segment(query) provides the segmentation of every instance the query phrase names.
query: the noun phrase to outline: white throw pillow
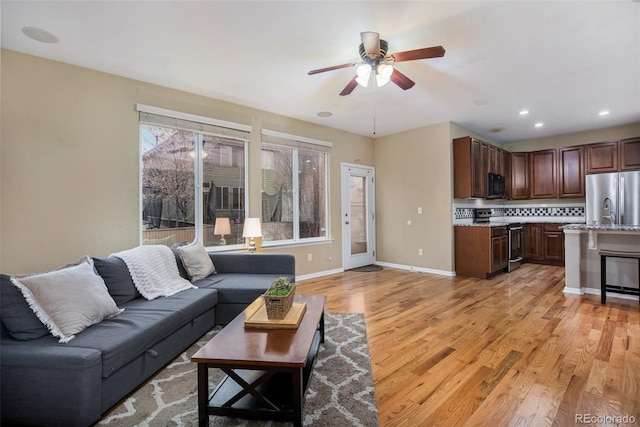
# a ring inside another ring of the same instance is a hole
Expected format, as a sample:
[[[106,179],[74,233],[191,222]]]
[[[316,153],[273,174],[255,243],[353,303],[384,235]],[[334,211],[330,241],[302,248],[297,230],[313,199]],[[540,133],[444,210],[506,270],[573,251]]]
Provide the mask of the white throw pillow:
[[[194,243],[184,246],[178,247],[177,250],[184,266],[192,282],[199,280],[215,273],[215,267],[209,255],[204,247],[201,243],[194,242]]]
[[[116,316],[122,312],[109,294],[105,283],[101,276],[95,273],[92,260],[87,256],[79,264],[63,268],[55,271],[24,277],[12,277],[12,283],[19,288],[30,307],[36,315],[47,327],[53,336],[59,338],[59,342],[64,343],[68,342],[79,333],[91,325],[99,323],[104,319]]]

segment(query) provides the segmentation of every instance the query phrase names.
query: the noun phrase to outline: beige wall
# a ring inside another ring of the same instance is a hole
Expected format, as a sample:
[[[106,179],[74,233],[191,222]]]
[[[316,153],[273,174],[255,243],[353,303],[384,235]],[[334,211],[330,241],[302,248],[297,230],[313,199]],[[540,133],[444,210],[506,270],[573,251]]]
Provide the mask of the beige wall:
[[[508,151],[521,152],[533,151],[554,148],[616,140],[640,136],[640,123],[614,127],[610,127],[594,130],[555,136],[521,141],[503,145]]]
[[[252,125],[253,129],[250,145],[250,215],[260,215],[260,152],[259,136],[261,127],[333,142],[330,164],[330,217],[333,242],[329,244],[279,249],[297,255],[297,275],[341,268],[340,187],[340,163],[359,159],[364,164],[373,166],[373,142],[368,138],[188,93],[9,51],[2,50],[2,108],[0,170],[0,271],[7,273],[37,272],[59,266],[86,254],[102,256],[138,245],[139,239],[139,165],[138,116],[134,105],[140,103],[223,120]],[[313,253],[313,262],[307,262],[307,253]]]
[[[9,51],[2,50],[2,110],[0,160],[0,271],[12,273],[38,272],[59,266],[86,254],[101,256],[137,245],[139,241],[139,160],[137,103],[145,104],[252,126],[249,172],[250,216],[260,216],[260,202],[260,132],[262,128],[333,142],[330,164],[329,193],[331,242],[326,244],[278,248],[269,251],[295,253],[297,261],[297,275],[304,275],[339,269],[342,265],[340,162],[357,163],[376,167],[377,239],[377,261],[446,272],[453,272],[452,181],[452,138],[469,135],[493,142],[457,124],[447,122],[373,140],[369,138],[205,97]],[[507,144],[503,148],[512,151],[527,151],[638,136],[640,128],[638,124]],[[416,213],[421,206],[424,214]],[[307,261],[309,253],[314,261]]]
[[[376,164],[377,245],[378,250],[377,259],[384,262],[447,272],[453,272],[452,179],[452,148],[450,123],[446,122],[378,139],[374,141]],[[418,255],[418,249],[423,249],[423,256]],[[423,213],[418,215],[418,207],[422,207]]]
[[[492,144],[496,146],[503,147],[503,144],[497,142],[482,135],[476,133],[456,123],[451,122],[451,138],[452,140],[457,138],[469,136],[474,137],[481,140]]]

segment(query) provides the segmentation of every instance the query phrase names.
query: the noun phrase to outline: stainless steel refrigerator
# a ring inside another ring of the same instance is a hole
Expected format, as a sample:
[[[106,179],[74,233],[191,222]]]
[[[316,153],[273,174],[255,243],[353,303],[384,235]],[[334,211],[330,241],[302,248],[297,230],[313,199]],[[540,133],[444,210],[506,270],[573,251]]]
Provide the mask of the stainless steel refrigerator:
[[[591,225],[640,225],[640,171],[598,174],[591,174],[586,176],[586,224]]]

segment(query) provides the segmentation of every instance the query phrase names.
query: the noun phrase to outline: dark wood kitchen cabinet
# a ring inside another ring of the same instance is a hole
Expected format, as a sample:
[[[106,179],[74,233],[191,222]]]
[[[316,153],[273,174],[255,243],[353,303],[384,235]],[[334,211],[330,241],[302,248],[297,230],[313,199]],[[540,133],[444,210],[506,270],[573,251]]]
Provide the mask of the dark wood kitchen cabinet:
[[[584,161],[585,145],[566,147],[558,149],[558,196],[561,198],[577,198],[585,196],[585,172]]]
[[[529,167],[529,154],[525,152],[523,153],[511,153],[511,199],[516,200],[529,199],[529,175],[528,171]]]
[[[530,224],[524,224],[523,243],[523,253],[524,261],[534,263],[550,265],[564,265],[564,234],[560,227],[564,224],[554,223],[532,223]]]
[[[562,224],[552,223],[542,225],[543,235],[542,244],[543,260],[545,264],[556,265],[564,265],[565,256],[564,243],[564,235],[561,228]]]
[[[543,198],[545,199],[558,197],[558,193],[556,181],[556,172],[557,166],[556,161],[556,150],[554,149],[529,152],[529,170],[530,174],[529,183],[529,193],[531,199],[538,199]]]
[[[523,257],[525,262],[538,262],[543,260],[542,241],[542,229],[541,224],[523,224]]]
[[[511,177],[511,153],[505,150],[501,150],[503,161],[502,159],[503,174],[505,177],[505,199],[509,200],[512,196],[511,197],[512,192],[511,190],[512,186]]]
[[[453,139],[454,175],[454,198],[480,198],[488,196],[488,177],[490,157],[489,148],[489,144],[478,139],[470,137]]]
[[[508,239],[506,227],[491,227],[491,258],[492,256],[491,269],[491,273],[497,272],[507,267],[508,261]]]
[[[636,170],[640,170],[640,136],[635,138],[632,138],[621,140],[618,147],[619,153],[619,165],[620,171]]]
[[[491,161],[491,157],[490,144],[480,140],[480,157],[479,166],[477,170],[479,170],[479,174],[476,178],[480,183],[480,191],[481,197],[485,198],[489,196],[488,181],[488,177],[490,166]]]
[[[456,274],[460,276],[483,278],[488,278],[500,273],[507,266],[508,258],[508,240],[506,227],[502,226],[495,227],[485,226],[455,226],[454,231],[455,259],[455,266]]]
[[[586,145],[586,174],[614,172],[618,171],[618,141],[610,141],[606,142],[596,143]]]

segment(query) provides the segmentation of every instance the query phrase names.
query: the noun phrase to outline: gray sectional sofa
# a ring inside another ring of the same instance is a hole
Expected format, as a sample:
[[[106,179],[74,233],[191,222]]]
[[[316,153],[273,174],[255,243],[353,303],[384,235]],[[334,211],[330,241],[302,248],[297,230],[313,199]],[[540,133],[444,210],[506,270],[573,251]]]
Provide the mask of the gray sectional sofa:
[[[143,299],[134,286],[126,264],[119,257],[93,258],[94,267],[103,279],[117,307],[126,309],[117,316],[89,327],[67,343],[60,343],[33,313],[20,292],[7,275],[1,275],[0,315],[2,319],[0,349],[0,412],[2,425],[89,426],[98,421],[103,414],[217,324],[226,324],[268,288],[271,282],[282,275],[295,281],[295,259],[291,254],[210,253],[217,273],[194,282],[195,287],[170,296],[149,300]],[[188,278],[180,259],[176,257],[181,276]]]

